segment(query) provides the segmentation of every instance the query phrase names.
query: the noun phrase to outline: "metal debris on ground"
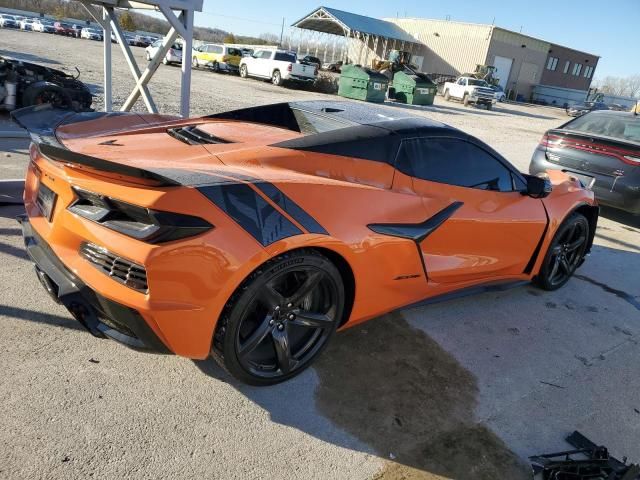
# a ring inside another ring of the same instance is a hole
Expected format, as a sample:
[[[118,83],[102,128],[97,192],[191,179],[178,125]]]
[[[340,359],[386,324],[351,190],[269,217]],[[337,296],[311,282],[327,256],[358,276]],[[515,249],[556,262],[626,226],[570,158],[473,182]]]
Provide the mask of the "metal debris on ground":
[[[636,464],[628,464],[625,456],[622,461],[611,456],[606,447],[597,445],[576,430],[565,440],[576,449],[548,454],[543,454],[529,457],[531,461],[535,480],[640,480],[640,466]]]

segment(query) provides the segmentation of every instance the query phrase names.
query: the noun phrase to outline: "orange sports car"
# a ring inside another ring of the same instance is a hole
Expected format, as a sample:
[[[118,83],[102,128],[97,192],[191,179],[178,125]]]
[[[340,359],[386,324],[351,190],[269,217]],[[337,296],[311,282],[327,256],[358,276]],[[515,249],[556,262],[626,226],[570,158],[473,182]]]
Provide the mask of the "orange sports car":
[[[593,193],[573,177],[551,170],[545,178],[522,174],[490,146],[450,126],[387,108],[352,102],[311,101],[274,104],[191,119],[136,113],[69,113],[42,106],[14,111],[14,119],[31,132],[30,162],[25,185],[26,215],[20,218],[26,246],[42,286],[95,336],[112,338],[134,348],[201,359],[213,354],[234,376],[247,383],[267,386],[301,373],[320,354],[336,329],[346,328],[403,306],[510,282],[532,281],[548,291],[564,285],[591,249],[598,213]]]

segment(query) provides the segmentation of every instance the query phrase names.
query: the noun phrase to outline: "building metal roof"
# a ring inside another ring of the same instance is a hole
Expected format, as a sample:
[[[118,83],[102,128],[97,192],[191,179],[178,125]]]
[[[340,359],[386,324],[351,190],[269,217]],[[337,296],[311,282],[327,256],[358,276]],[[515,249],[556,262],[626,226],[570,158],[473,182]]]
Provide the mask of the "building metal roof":
[[[292,26],[304,29],[317,31],[337,35],[348,36],[350,32],[358,32],[371,35],[413,43],[421,43],[396,25],[387,21],[348,12],[332,8],[322,6],[292,24]]]

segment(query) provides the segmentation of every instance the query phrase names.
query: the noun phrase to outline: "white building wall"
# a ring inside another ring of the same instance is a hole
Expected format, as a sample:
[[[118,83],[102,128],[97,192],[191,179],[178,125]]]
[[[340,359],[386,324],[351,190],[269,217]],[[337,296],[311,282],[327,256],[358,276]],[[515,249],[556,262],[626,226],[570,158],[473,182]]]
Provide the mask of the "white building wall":
[[[484,64],[492,35],[493,26],[440,20],[409,18],[387,18],[386,20],[399,26],[423,44],[421,53],[416,50],[415,54],[424,57],[422,71],[428,73],[448,74],[455,75],[474,71],[477,64]]]

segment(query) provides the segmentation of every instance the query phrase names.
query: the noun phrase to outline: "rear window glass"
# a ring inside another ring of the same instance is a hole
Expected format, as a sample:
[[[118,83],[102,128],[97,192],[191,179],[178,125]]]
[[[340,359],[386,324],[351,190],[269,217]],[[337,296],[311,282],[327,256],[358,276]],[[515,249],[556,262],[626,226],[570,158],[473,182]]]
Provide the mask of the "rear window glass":
[[[640,118],[631,114],[627,116],[597,113],[593,112],[577,118],[565,125],[565,129],[618,139],[640,143]]]
[[[296,56],[293,54],[281,52],[276,52],[274,60],[295,63],[296,61]]]

